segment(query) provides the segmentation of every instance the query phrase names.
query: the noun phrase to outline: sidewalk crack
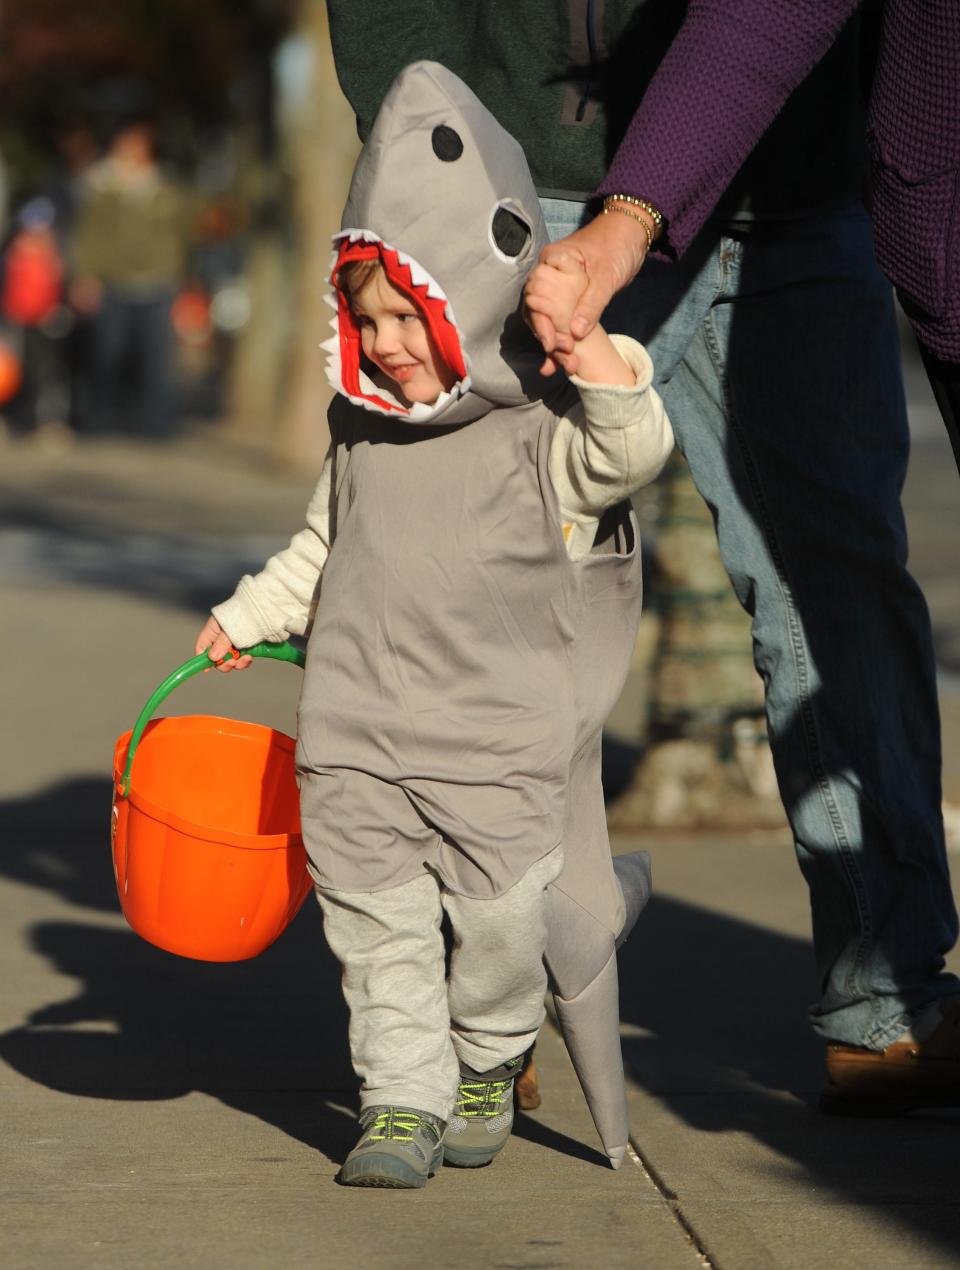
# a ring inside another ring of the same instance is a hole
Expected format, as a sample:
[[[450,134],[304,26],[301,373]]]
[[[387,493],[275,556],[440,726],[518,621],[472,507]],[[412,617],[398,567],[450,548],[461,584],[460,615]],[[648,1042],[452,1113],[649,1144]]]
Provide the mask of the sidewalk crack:
[[[698,1234],[683,1212],[679,1199],[675,1192],[666,1185],[650,1161],[631,1137],[628,1143],[627,1155],[648,1182],[657,1192],[668,1206],[685,1239],[692,1249],[700,1265],[708,1270],[720,1270],[716,1261],[709,1255]]]

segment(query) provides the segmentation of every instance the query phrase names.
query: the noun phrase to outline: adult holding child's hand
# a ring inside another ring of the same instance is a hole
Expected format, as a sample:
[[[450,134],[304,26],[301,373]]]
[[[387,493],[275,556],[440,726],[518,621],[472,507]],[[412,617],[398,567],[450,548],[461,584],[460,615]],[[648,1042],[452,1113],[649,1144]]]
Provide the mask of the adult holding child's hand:
[[[572,346],[591,331],[614,295],[628,285],[640,271],[652,242],[658,235],[659,225],[653,214],[641,207],[623,200],[607,199],[602,214],[568,236],[545,247],[539,256],[542,264],[556,266],[564,256],[573,257],[587,273],[588,285],[577,306],[568,329],[559,331],[547,315],[535,311],[527,299],[527,319],[547,355],[540,371],[546,375],[554,374],[558,366],[570,374],[577,372],[578,360]]]
[[[544,372],[576,369],[574,344],[615,294],[607,324],[647,346],[680,448],[714,517],[724,564],[753,623],[754,657],[764,680],[771,743],[811,902],[819,997],[810,1020],[828,1050],[824,1109],[869,1114],[885,1102],[930,1107],[960,1100],[960,982],[943,968],[958,927],[949,881],[940,804],[939,723],[929,614],[906,567],[901,496],[909,441],[891,290],[877,267],[861,186],[866,150],[861,95],[863,55],[857,0],[688,0],[665,6],[622,0],[600,4],[538,3],[536,24],[506,0],[464,0],[456,6],[327,0],[337,72],[364,135],[399,65],[426,57],[451,63],[526,150],[553,245],[543,250],[544,265],[558,252],[578,258],[590,281],[564,328],[529,306],[527,316],[547,355]],[[899,20],[905,84],[889,102],[889,118],[905,130],[896,151],[914,161],[917,134],[911,102],[928,93],[945,114],[926,173],[946,173],[954,113],[948,114],[956,25],[953,0],[888,0],[885,21]],[[911,212],[894,220],[887,245],[898,258],[943,236],[921,234]],[[635,213],[647,199],[664,217],[655,259],[646,263],[648,224],[612,208],[622,200]],[[940,72],[917,80],[915,52],[925,45]]]

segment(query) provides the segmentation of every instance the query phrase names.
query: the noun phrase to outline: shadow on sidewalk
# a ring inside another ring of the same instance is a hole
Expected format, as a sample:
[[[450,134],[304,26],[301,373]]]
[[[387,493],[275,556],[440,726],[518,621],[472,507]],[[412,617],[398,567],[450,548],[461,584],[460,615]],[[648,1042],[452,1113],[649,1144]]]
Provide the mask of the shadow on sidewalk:
[[[132,503],[129,491],[108,488],[96,491],[100,505],[117,503],[127,515],[102,522],[87,509],[66,511],[38,502],[15,503],[5,490],[0,522],[5,538],[4,575],[31,579],[34,583],[65,584],[138,596],[201,614],[233,591],[241,575],[259,570],[270,554],[286,545],[288,535],[213,535],[178,525],[186,510],[160,502],[173,529],[148,528],[143,509]]]
[[[808,942],[670,899],[655,898],[620,956],[626,1061],[633,1078],[685,1122],[702,1133],[742,1134],[775,1152],[794,1189],[780,1191],[777,1175],[744,1175],[748,1186],[795,1201],[797,1171],[809,1180],[811,1202],[876,1206],[915,1237],[956,1250],[960,1217],[955,1201],[956,1118],[945,1114],[883,1122],[854,1122],[825,1119],[814,1108],[822,1070],[822,1050],[804,1018],[804,1005],[814,997],[813,962]],[[338,968],[323,940],[319,911],[310,901],[275,946],[253,961],[221,965],[188,961],[161,952],[122,928],[78,920],[42,920],[29,930],[30,947],[58,974],[80,981],[75,995],[33,1007],[22,1024],[0,1036],[0,1057],[21,1074],[47,1088],[82,1097],[153,1101],[201,1091],[340,1161],[354,1142],[355,1081],[349,1063]],[[117,904],[108,848],[109,780],[73,780],[39,795],[0,806],[0,874],[94,912],[116,914]],[[552,1150],[599,1162],[595,1143],[577,1144],[531,1115],[519,1119],[517,1133]]]
[[[355,1139],[355,1083],[346,1046],[346,1014],[339,985],[340,969],[325,945],[319,909],[309,900],[281,939],[257,959],[221,964],[188,961],[156,949],[127,930],[77,921],[44,921],[30,928],[30,946],[59,974],[81,981],[77,995],[33,1008],[22,1025],[0,1036],[0,1056],[19,1073],[46,1087],[80,1096],[143,1101],[174,1099],[196,1090],[261,1119],[339,1162]],[[0,806],[1,874],[96,912],[119,913],[109,849],[110,781],[70,780],[45,794]]]
[[[816,1107],[824,1072],[823,1045],[808,1026],[804,1007],[817,996],[811,944],[672,899],[654,897],[620,954],[621,998],[625,1064],[631,1077],[686,1123],[705,1134],[742,1134],[776,1153],[780,1160],[759,1172],[756,1148],[743,1147],[741,1172],[731,1174],[747,1205],[780,1199],[795,1211],[801,1208],[798,1170],[808,1179],[809,1203],[849,1205],[874,1210],[882,1223],[898,1222],[911,1237],[948,1251],[953,1265],[960,1238],[960,1213],[956,1201],[958,1111],[926,1112],[887,1121],[824,1117]],[[717,1159],[729,1162],[738,1160],[738,1150],[728,1142]],[[730,1184],[716,1199],[729,1203],[734,1192]],[[701,1138],[694,1149],[709,1153],[709,1140]],[[643,1145],[643,1124],[633,1125]]]
[[[339,988],[339,972],[323,942],[318,913],[307,907],[279,944],[253,961],[220,965],[187,961],[155,949],[129,932],[73,922],[43,922],[30,930],[31,947],[59,973],[82,981],[78,995],[32,1009],[24,1024],[0,1036],[0,1055],[14,1069],[45,1087],[80,1096],[135,1101],[171,1100],[197,1090],[263,1120],[339,1162],[353,1144],[355,1084],[346,1049],[346,1020]]]
[[[23,1076],[55,1091],[84,1097],[137,1101],[176,1099],[196,1090],[268,1123],[340,1163],[355,1142],[356,1083],[347,1048],[347,1016],[340,989],[340,969],[324,942],[320,911],[309,898],[289,930],[260,957],[244,962],[220,964],[191,961],[162,952],[125,929],[74,921],[40,921],[29,930],[30,947],[59,974],[81,982],[77,995],[32,1009],[23,1024],[0,1035],[0,1057]],[[35,796],[0,805],[0,876],[48,892],[85,909],[117,915],[118,905],[109,849],[109,814],[113,786],[109,780],[75,779]],[[606,1166],[601,1153],[532,1118],[520,1116],[516,1133],[551,1150]]]

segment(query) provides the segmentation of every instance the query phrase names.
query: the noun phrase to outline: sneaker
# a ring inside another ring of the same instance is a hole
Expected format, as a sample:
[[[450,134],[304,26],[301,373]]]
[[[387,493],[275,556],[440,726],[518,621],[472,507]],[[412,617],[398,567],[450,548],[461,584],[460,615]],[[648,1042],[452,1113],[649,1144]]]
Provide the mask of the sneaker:
[[[513,1087],[515,1078],[522,1068],[524,1060],[522,1055],[480,1075],[468,1070],[461,1075],[454,1113],[448,1124],[444,1141],[445,1164],[468,1168],[481,1167],[491,1162],[508,1140],[513,1126]]]
[[[343,1185],[388,1188],[421,1188],[441,1166],[444,1158],[443,1138],[444,1122],[432,1114],[404,1107],[375,1105],[365,1108],[360,1117],[361,1137],[343,1164],[336,1180]]]
[[[925,1011],[906,1034],[880,1052],[831,1042],[827,1051],[827,1083],[820,1096],[820,1110],[826,1114],[856,1116],[891,1116],[922,1108],[960,1107],[960,996],[949,996],[935,1003]]]

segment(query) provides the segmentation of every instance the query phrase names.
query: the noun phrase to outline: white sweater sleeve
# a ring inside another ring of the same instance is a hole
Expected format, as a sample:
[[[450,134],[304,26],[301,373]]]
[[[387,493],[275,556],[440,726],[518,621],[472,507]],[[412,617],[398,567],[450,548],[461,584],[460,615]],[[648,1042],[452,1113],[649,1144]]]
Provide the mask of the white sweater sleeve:
[[[261,641],[281,642],[291,634],[302,634],[307,631],[314,617],[318,593],[318,583],[331,546],[332,448],[308,507],[305,528],[293,537],[288,547],[271,558],[259,574],[243,576],[233,596],[213,609],[213,614],[237,648],[245,648]]]
[[[622,357],[637,377],[634,387],[589,383],[571,375],[581,399],[558,423],[549,454],[549,469],[560,507],[564,537],[570,557],[577,560],[591,550],[599,514],[657,477],[674,445],[673,432],[660,397],[651,386],[653,371],[651,360],[642,345],[625,335],[609,336]]]

